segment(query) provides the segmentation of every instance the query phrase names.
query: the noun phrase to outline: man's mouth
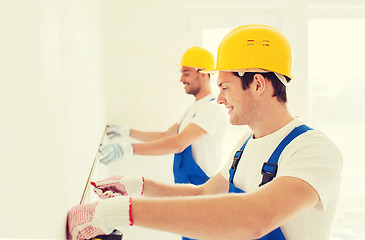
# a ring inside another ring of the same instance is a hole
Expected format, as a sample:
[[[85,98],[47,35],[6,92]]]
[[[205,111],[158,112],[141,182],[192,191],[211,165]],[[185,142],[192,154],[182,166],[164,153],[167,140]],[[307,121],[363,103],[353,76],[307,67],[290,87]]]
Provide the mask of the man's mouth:
[[[228,113],[229,115],[232,111],[234,107],[232,106],[226,106],[227,111],[228,109]]]

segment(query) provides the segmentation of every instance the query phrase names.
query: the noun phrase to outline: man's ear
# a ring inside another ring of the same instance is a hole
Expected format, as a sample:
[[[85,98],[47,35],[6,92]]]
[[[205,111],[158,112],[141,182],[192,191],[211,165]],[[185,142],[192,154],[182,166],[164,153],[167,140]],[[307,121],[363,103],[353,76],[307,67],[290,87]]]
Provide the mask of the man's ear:
[[[259,96],[263,94],[266,88],[266,79],[260,74],[255,74],[254,77],[252,84],[253,88],[254,89],[257,96]]]
[[[202,78],[206,78],[209,79],[209,75],[210,74],[206,73],[199,72],[199,75],[200,73]]]

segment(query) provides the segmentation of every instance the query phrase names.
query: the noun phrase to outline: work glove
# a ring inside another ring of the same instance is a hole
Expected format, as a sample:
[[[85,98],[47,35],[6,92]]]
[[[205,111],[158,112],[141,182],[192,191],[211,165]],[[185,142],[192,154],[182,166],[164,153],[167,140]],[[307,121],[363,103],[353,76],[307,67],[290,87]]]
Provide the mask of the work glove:
[[[144,177],[138,176],[112,176],[112,177],[99,181],[90,183],[94,186],[94,191],[101,199],[112,198],[119,196],[126,195],[130,196],[135,195],[142,195],[144,188]]]
[[[99,189],[95,187],[94,190],[94,192],[98,195],[100,199],[104,200],[105,199],[112,198],[120,196],[124,196],[122,194],[111,191],[110,190],[106,191]]]
[[[75,240],[79,240],[90,239],[96,236],[110,234],[116,227],[123,226],[133,226],[133,220],[131,214],[131,207],[132,199],[129,197],[119,197],[117,198],[108,199],[88,204],[82,205],[78,205],[69,210],[67,216],[67,221],[68,239]]]
[[[112,140],[114,138],[120,138],[129,137],[131,129],[129,128],[123,127],[116,125],[107,125],[106,133],[109,139]]]
[[[119,142],[114,141],[107,143],[103,144],[100,148],[100,162],[106,165],[107,165],[117,160],[122,160],[126,158],[127,159],[132,157],[134,152],[132,144],[127,142],[123,143],[119,143]]]

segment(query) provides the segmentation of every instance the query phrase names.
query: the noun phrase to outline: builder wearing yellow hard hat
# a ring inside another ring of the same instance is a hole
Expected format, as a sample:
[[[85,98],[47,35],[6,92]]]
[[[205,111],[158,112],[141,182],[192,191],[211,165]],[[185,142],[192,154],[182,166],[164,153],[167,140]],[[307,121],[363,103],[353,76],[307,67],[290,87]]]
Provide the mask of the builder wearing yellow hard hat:
[[[217,174],[201,186],[183,185],[165,185],[145,178],[143,187],[145,196],[158,196],[164,198],[135,198],[123,196],[88,205],[94,212],[87,210],[87,206],[77,206],[70,210],[68,219],[75,225],[70,225],[71,236],[75,236],[87,227],[100,229],[104,232],[110,232],[117,224],[134,225],[173,232],[197,239],[256,239],[275,240],[328,239],[338,197],[343,160],[340,152],[333,142],[324,134],[307,126],[301,119],[291,116],[287,108],[286,84],[292,79],[291,70],[291,49],[288,41],[280,31],[272,27],[263,25],[245,25],[232,30],[222,41],[219,47],[216,68],[207,71],[219,71],[218,84],[220,91],[217,102],[226,106],[232,125],[248,125],[251,131],[243,135],[235,147],[228,161]],[[113,190],[115,194],[130,195],[122,191],[128,180],[124,176],[118,181],[113,182],[120,187]],[[86,212],[94,216],[92,221],[78,223],[77,217]],[[119,212],[115,215],[108,213],[108,208]],[[107,190],[96,184],[98,191]],[[103,228],[97,222],[104,220]]]
[[[221,146],[228,120],[227,116],[223,107],[217,104],[214,97],[211,92],[210,77],[209,73],[202,73],[201,70],[214,68],[214,57],[210,52],[201,47],[192,47],[187,50],[182,57],[181,62],[181,77],[180,82],[184,85],[186,93],[194,96],[195,102],[189,107],[178,121],[165,132],[146,132],[133,129],[124,128],[108,127],[107,134],[115,140],[101,147],[101,157],[100,161],[106,165],[116,160],[129,160],[133,154],[138,155],[161,155],[175,153],[173,169],[175,181],[177,183],[191,183],[197,185],[203,184],[214,174],[218,171],[221,164]],[[139,140],[144,141],[144,143],[136,143],[122,142],[113,137],[123,134]]]

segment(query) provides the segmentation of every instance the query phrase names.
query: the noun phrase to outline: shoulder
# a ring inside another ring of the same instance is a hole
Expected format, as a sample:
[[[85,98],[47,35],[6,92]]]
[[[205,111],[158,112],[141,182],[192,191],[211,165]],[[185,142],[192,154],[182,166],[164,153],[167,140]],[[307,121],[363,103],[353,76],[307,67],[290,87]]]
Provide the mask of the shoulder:
[[[284,151],[290,151],[292,154],[297,153],[310,152],[314,155],[322,154],[335,156],[339,159],[342,159],[342,155],[339,149],[336,145],[325,133],[321,131],[316,129],[311,129],[313,130],[309,130],[293,139],[288,145]],[[299,126],[305,124],[300,118],[296,118],[293,122],[293,125],[298,127]]]
[[[343,157],[338,147],[323,132],[316,130],[310,130],[294,139],[283,152],[279,165],[278,176],[290,176],[299,178],[310,184],[318,193],[321,199],[321,206],[325,208],[335,192],[329,190],[331,189],[337,189],[341,178],[341,174],[343,166]]]
[[[333,155],[337,155],[342,158],[341,152],[334,142],[323,132],[318,130],[310,130],[305,133],[304,133],[293,140],[292,144],[289,145],[294,148],[301,151],[309,151],[314,149],[315,153],[319,153],[323,152],[324,153]]]
[[[343,162],[342,156],[341,152],[334,142],[324,133],[318,130],[309,130],[296,138],[289,144],[283,152],[283,157],[290,162],[294,162],[300,163],[301,161],[317,165],[321,164],[342,166]]]

